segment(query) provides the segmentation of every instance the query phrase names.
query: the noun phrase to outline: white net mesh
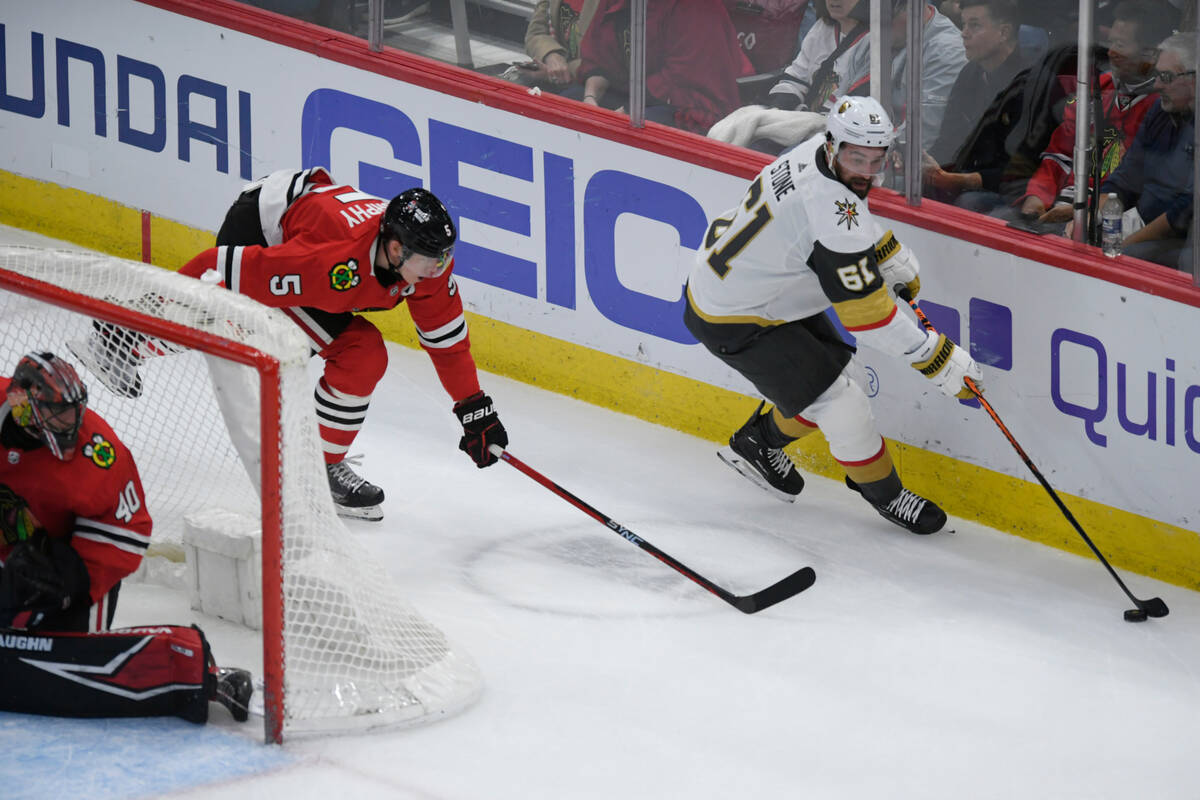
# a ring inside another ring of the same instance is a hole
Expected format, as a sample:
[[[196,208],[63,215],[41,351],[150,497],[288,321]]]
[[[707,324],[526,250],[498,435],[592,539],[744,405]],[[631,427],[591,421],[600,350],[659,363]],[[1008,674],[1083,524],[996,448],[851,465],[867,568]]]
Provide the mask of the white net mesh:
[[[257,372],[213,355],[229,342],[244,344],[278,362],[280,378],[279,481],[282,512],[282,662],[273,666],[283,673],[282,732],[339,731],[413,723],[455,712],[477,698],[482,682],[475,665],[399,597],[391,580],[353,540],[334,512],[321,454],[307,370],[308,346],[300,332],[283,314],[226,290],[147,265],[95,254],[0,246],[0,374],[8,374],[25,352],[49,350],[76,364],[89,388],[89,406],[102,415],[131,449],[138,464],[154,522],[154,548],[165,554],[179,553],[185,515],[220,508],[261,519],[256,451],[232,440],[226,422],[259,438],[257,402],[224,403],[231,373],[244,372],[257,392]],[[150,316],[182,324],[187,331],[152,338],[138,332]],[[55,291],[54,286],[104,303],[97,307]],[[271,697],[280,690],[268,683],[268,737],[272,737]],[[264,616],[264,638],[280,635],[269,616]],[[93,324],[93,317],[108,317],[118,324]],[[269,589],[268,565],[263,563],[264,593]]]

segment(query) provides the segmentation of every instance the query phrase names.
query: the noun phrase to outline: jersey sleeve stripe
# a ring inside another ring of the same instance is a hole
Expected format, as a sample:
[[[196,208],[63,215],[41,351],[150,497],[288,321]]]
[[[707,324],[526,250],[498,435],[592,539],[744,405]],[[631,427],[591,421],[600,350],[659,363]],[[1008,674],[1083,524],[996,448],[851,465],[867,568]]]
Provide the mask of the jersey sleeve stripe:
[[[144,556],[148,545],[110,536],[84,532],[77,529],[74,533],[74,538],[93,542],[112,547],[125,552],[139,556]]]
[[[87,531],[116,538],[123,538],[147,546],[151,540],[151,534],[141,532],[128,528],[113,525],[84,518],[77,518],[76,527],[76,532]]]
[[[298,194],[297,189],[297,183],[303,189],[310,170],[303,170],[294,173],[286,194],[286,205],[289,206],[296,198]]]
[[[241,261],[243,248],[239,246],[218,246],[217,251],[217,262],[221,270],[225,285],[229,290],[241,293],[240,281]]]
[[[883,327],[889,324],[897,312],[897,307],[884,288],[881,288],[862,298],[835,303],[833,307],[839,318],[848,331],[855,332]]]
[[[416,330],[421,343],[425,347],[438,349],[451,347],[467,338],[468,332],[465,319],[461,316],[455,320],[430,332],[422,331],[418,326]]]
[[[417,329],[421,336],[430,340],[436,340],[452,334],[465,324],[465,319],[461,314],[449,322],[434,329],[426,331],[421,329],[418,325]]]

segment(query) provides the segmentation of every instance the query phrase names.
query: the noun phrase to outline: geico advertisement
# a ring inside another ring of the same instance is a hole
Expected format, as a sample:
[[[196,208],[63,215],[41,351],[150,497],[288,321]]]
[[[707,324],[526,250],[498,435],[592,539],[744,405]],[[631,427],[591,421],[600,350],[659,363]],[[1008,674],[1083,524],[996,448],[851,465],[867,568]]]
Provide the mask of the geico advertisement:
[[[746,183],[741,179],[428,90],[134,2],[72,5],[72,14],[56,13],[54,4],[10,4],[0,14],[5,66],[0,91],[0,164],[7,170],[97,194],[212,231],[243,183],[277,168],[329,165],[336,178],[384,198],[420,183],[446,201],[461,231],[455,264],[469,308],[491,318],[747,394],[751,387],[696,345],[681,323],[683,281],[711,218],[738,202]],[[898,224],[895,233],[922,258],[925,309],[938,327],[965,345],[983,365],[997,409],[1058,489],[1176,524],[1195,527],[1195,505],[1187,495],[1200,452],[1194,418],[1200,411],[1200,371],[1176,343],[1197,341],[1196,310]],[[863,348],[865,374],[884,433],[890,437],[1027,479],[1025,468],[982,410],[941,397],[908,366]]]

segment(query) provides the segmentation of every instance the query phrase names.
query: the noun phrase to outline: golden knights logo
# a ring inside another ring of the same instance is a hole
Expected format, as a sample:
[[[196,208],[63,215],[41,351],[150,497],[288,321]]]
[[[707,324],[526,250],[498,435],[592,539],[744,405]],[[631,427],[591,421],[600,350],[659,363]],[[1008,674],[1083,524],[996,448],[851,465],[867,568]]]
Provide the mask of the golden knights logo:
[[[355,287],[360,284],[360,277],[357,273],[358,265],[356,259],[348,259],[347,262],[335,265],[329,273],[331,288],[336,291],[346,291]]]
[[[835,201],[836,213],[838,218],[836,225],[846,224],[848,231],[859,224],[859,216],[856,202],[847,200],[843,201]]]
[[[94,434],[89,442],[83,446],[82,451],[83,455],[88,458],[97,466],[103,469],[108,469],[115,463],[116,455],[114,446],[99,434]]]

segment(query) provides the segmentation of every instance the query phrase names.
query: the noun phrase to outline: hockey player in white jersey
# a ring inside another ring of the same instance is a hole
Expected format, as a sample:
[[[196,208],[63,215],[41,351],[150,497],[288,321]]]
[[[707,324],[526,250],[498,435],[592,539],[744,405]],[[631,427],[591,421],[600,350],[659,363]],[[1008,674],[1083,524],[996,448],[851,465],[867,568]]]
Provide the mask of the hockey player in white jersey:
[[[980,369],[968,353],[942,335],[925,331],[899,309],[889,289],[903,283],[915,297],[919,289],[918,260],[872,217],[865,198],[882,170],[895,134],[890,119],[878,102],[868,97],[847,97],[828,113],[824,145],[787,152],[760,172],[739,205],[712,222],[688,281],[685,324],[708,350],[749,380],[774,406],[764,414],[764,401],[719,454],[730,466],[776,496],[790,502],[803,489],[803,480],[783,447],[820,428],[834,457],[846,471],[846,482],[887,519],[917,534],[930,534],[944,527],[946,515],[935,503],[904,488],[873,417],[868,398],[852,372],[853,348],[845,343],[825,313],[830,306],[858,342],[907,361],[949,397],[971,397],[965,378],[980,382]]]

